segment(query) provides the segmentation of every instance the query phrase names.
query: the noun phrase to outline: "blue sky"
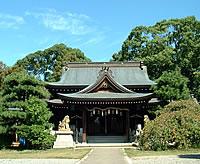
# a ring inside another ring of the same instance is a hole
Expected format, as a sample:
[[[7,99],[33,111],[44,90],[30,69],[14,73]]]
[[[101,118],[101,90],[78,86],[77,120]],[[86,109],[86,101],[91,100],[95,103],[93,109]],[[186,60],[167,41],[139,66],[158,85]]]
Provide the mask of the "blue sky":
[[[0,7],[0,61],[3,61],[6,65],[11,66],[16,63],[16,61],[31,53],[48,48],[56,44],[63,43],[68,46],[74,48],[79,48],[88,57],[93,61],[109,61],[114,53],[119,51],[123,42],[134,27],[141,25],[147,26],[154,25],[155,23],[164,19],[177,18],[182,18],[194,15],[200,21],[200,0],[128,0],[47,0],[1,0]]]

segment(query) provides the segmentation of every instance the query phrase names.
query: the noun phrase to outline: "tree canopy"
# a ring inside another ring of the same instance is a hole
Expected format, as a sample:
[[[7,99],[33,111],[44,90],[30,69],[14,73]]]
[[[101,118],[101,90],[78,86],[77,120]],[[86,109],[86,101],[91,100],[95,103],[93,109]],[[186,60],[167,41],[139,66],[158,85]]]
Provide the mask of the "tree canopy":
[[[5,65],[7,64],[4,64],[1,60],[0,63],[0,92],[2,90],[5,84],[4,81],[5,77],[10,74],[14,72],[18,72],[24,70],[22,67],[17,66],[9,67]]]
[[[27,74],[26,71],[21,71],[19,72],[15,72],[7,76],[4,80],[5,85],[1,93],[2,98],[0,100],[0,134],[5,134],[12,133],[16,131],[16,123],[20,124],[25,122],[26,115],[26,111],[25,110],[27,106],[27,101],[33,96],[35,96],[39,98],[44,98],[48,96],[49,95],[47,91],[44,87],[44,83],[33,77]]]
[[[199,76],[200,68],[200,23],[194,16],[189,16],[189,17],[178,19],[163,20],[159,22],[152,26],[139,26],[134,28],[131,32],[128,37],[124,42],[122,46],[121,50],[113,55],[113,61],[134,61],[143,60],[145,65],[147,65],[150,78],[154,80],[160,77],[164,71],[174,71],[177,67],[181,70],[181,74],[189,79],[188,86],[191,92],[193,92],[200,101],[200,80]]]
[[[0,136],[8,136],[8,134],[18,134],[27,140],[27,143],[36,148],[50,148],[55,140],[55,137],[51,135],[49,129],[53,126],[49,122],[50,117],[53,115],[49,108],[47,107],[47,103],[41,99],[47,98],[49,95],[48,91],[44,88],[45,83],[39,80],[33,76],[27,74],[25,70],[17,72],[14,72],[6,76],[4,80],[4,86],[1,92],[0,107]]]
[[[7,74],[8,70],[8,68],[1,60],[0,63],[0,92],[3,87],[4,83],[4,79]]]
[[[158,84],[153,86],[152,85],[152,90],[153,88],[155,94],[160,97],[161,100],[169,100],[170,102],[174,100],[180,100],[180,99],[184,100],[189,98],[189,90],[187,86],[187,84],[189,80],[181,74],[179,70],[177,70],[170,72],[164,71],[162,75],[157,79],[154,81]]]
[[[57,81],[61,78],[62,68],[67,65],[65,64],[68,62],[90,62],[91,60],[85,56],[84,55],[79,49],[75,49],[65,46],[67,45],[61,44],[57,44],[43,51],[38,51],[34,53],[32,53],[28,55],[24,58],[18,61],[17,61],[16,65],[20,66],[27,70],[29,74],[34,75],[40,79],[44,80],[45,81]]]

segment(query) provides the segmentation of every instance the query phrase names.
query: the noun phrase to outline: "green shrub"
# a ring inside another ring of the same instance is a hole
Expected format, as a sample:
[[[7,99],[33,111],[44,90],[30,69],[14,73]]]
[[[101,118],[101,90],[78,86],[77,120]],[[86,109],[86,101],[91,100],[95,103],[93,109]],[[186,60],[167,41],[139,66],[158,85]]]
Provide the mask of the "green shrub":
[[[181,149],[179,148],[199,147],[200,143],[200,106],[191,100],[181,100],[183,101],[178,101],[170,103],[169,105],[165,106],[163,110],[157,112],[157,117],[153,120],[147,123],[144,128],[142,134],[139,139],[139,144],[142,149],[149,150],[165,150],[169,148],[176,148]]]
[[[50,130],[45,129],[44,126],[40,125],[33,125],[29,126],[25,125],[22,125],[18,131],[19,131],[18,134],[19,134],[21,138],[25,138],[27,142],[27,145],[31,146],[31,148],[40,149],[45,149],[52,148],[53,145],[56,138],[52,135],[50,134]]]
[[[27,144],[34,148],[41,149],[45,149],[50,148],[52,147],[55,140],[55,136],[52,135],[51,136],[49,128],[53,126],[49,122],[50,117],[53,115],[49,108],[47,107],[47,103],[44,101],[36,97],[31,97],[27,102],[27,104],[25,110],[26,114],[25,123],[20,126],[18,126],[17,131],[18,135],[22,138],[24,138],[27,140]]]
[[[10,135],[0,135],[0,149],[5,148],[11,145],[12,143],[12,136]]]

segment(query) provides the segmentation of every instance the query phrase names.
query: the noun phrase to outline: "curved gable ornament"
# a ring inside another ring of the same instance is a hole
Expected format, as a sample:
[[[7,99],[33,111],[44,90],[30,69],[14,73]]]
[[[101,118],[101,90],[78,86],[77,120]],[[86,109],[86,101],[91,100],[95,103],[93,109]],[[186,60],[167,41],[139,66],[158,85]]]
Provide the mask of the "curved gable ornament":
[[[102,67],[102,68],[99,72],[99,76],[97,78],[96,82],[92,84],[78,93],[89,93],[102,92],[109,93],[107,92],[114,93],[136,93],[128,89],[114,80],[114,77],[112,75],[112,71],[108,68],[110,67]]]
[[[104,76],[105,73],[108,73],[113,79],[114,77],[112,74],[112,72],[109,67],[102,67],[102,68],[99,72],[99,77],[98,75],[97,80]]]

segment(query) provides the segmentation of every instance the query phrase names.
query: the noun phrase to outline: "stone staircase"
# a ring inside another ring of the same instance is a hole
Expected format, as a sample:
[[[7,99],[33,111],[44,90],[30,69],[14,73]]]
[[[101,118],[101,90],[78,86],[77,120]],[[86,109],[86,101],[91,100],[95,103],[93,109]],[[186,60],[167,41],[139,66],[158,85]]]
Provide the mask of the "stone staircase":
[[[126,138],[124,137],[126,136],[87,136],[87,143],[125,143]]]

